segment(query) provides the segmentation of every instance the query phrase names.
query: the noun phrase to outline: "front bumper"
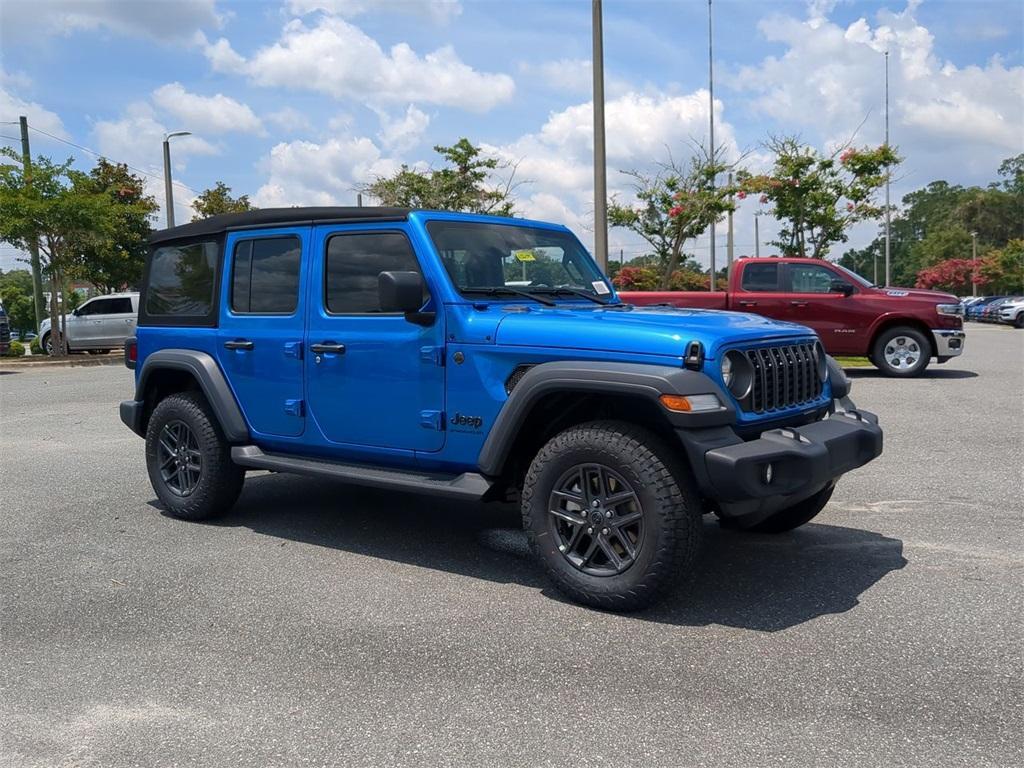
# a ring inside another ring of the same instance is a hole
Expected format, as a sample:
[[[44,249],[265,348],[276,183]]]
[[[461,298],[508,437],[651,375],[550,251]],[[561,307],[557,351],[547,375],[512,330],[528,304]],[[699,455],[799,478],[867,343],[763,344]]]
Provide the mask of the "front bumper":
[[[803,426],[782,428],[763,432],[757,439],[742,441],[731,429],[679,432],[690,457],[702,494],[716,506],[720,514],[742,527],[753,525],[779,510],[790,506],[811,496],[837,481],[840,476],[869,462],[882,453],[883,440],[877,417],[869,412],[851,409]],[[772,468],[770,481],[765,477],[768,464]]]
[[[966,333],[961,330],[932,330],[933,337],[936,351],[936,355],[940,360],[960,355],[964,349]]]

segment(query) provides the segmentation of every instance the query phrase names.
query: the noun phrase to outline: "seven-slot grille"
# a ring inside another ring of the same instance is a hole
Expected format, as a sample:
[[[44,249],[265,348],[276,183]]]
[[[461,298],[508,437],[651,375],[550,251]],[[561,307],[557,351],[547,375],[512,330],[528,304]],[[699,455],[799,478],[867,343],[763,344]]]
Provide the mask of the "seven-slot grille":
[[[758,348],[743,351],[753,367],[753,379],[751,393],[742,405],[744,410],[758,413],[792,407],[820,398],[823,385],[817,373],[814,341],[779,346]]]

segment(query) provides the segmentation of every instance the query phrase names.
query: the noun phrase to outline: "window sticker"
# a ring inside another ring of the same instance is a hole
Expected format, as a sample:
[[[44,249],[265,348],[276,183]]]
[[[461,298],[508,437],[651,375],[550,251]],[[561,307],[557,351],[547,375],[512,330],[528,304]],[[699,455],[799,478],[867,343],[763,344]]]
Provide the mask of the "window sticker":
[[[529,250],[519,250],[514,252],[514,255],[517,260],[521,262],[533,262],[537,260],[533,252]]]
[[[596,280],[592,282],[593,288],[597,294],[602,295],[610,294],[610,290],[607,285],[603,280]]]

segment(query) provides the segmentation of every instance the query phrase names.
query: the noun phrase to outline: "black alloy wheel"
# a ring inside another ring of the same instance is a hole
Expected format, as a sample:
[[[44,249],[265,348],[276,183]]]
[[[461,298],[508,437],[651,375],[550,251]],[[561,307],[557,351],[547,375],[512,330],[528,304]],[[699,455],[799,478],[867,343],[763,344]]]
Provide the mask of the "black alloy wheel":
[[[198,486],[202,475],[202,455],[196,437],[188,425],[178,419],[166,423],[160,433],[157,451],[161,478],[170,492],[179,497],[189,497]]]

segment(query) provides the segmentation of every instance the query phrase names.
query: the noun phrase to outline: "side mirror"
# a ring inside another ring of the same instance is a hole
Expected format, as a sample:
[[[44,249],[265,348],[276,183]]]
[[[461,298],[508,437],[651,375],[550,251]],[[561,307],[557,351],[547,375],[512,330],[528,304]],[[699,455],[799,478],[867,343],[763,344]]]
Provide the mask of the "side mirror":
[[[830,284],[830,292],[841,293],[848,297],[854,293],[854,289],[853,285],[841,280],[833,280]]]
[[[419,312],[424,302],[424,287],[422,276],[416,271],[386,271],[379,274],[378,281],[379,303],[382,312],[403,312],[408,321],[422,325],[431,325],[436,314]]]

